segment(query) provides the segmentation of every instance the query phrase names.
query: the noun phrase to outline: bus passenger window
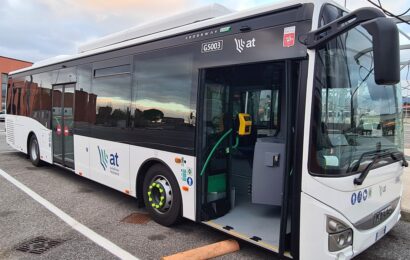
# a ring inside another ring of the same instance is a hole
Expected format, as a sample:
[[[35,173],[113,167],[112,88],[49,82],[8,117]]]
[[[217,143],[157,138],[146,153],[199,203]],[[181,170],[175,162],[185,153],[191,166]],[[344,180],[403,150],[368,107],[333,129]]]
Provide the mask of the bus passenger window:
[[[134,136],[132,145],[146,145],[150,147],[172,149],[181,149],[186,153],[191,153],[194,148],[194,133],[195,119],[194,115],[196,108],[196,92],[192,76],[193,70],[193,55],[179,50],[167,51],[165,56],[159,51],[157,55],[152,53],[137,55],[134,59],[134,68],[133,103],[132,110],[133,118],[132,125]]]

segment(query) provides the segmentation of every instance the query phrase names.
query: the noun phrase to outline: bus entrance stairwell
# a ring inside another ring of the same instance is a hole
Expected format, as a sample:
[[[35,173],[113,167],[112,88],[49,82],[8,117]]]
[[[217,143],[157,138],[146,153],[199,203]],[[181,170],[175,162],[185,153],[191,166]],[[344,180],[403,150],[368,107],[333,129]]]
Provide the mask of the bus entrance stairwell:
[[[201,152],[200,175],[203,181],[201,219],[205,222],[229,231],[233,230],[254,241],[277,249],[279,243],[284,174],[285,168],[286,135],[280,131],[281,118],[280,114],[285,112],[282,106],[282,89],[285,84],[285,67],[283,62],[277,62],[206,69],[203,83],[204,99],[202,118],[203,126]]]

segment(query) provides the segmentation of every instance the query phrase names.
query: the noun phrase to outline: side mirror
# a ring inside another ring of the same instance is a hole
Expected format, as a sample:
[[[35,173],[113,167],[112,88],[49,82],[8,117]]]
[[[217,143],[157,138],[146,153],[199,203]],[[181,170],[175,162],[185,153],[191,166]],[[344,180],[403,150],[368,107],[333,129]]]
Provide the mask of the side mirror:
[[[372,35],[374,64],[375,82],[379,85],[392,85],[400,82],[400,54],[399,33],[396,24],[390,19],[383,17],[381,17],[362,23],[362,26]]]
[[[358,9],[314,31],[309,32],[304,39],[299,39],[310,49],[319,49],[324,47],[329,41],[355,27],[361,24],[372,36],[373,47],[375,82],[380,85],[391,85],[400,82],[400,59],[399,36],[398,28],[394,22],[386,17],[380,10],[373,8],[367,7]]]

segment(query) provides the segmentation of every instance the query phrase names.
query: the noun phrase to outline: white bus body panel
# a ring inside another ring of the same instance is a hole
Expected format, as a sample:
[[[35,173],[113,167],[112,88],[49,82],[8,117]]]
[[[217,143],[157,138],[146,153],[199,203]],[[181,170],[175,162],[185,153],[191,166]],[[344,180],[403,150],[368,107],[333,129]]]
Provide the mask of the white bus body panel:
[[[23,116],[10,115],[6,115],[6,139],[8,144],[15,149],[19,151],[28,154],[27,147],[29,134],[32,132],[36,135],[38,141],[41,159],[42,160],[49,163],[53,163],[52,162],[51,131],[37,121],[31,118]]]
[[[73,135],[74,145],[74,152],[75,168],[75,172],[80,175],[84,177],[91,178],[90,171],[90,159],[89,144],[89,140],[90,138],[77,135]]]
[[[183,217],[190,219],[195,221],[196,211],[195,202],[196,204],[196,180],[195,176],[196,172],[196,164],[195,157],[153,149],[134,146],[82,136],[74,135],[74,145],[75,173],[95,181],[122,192],[129,191],[130,195],[136,197],[136,183],[138,171],[141,165],[148,160],[155,159],[161,161],[169,167],[174,174],[179,186],[182,198],[183,212]],[[53,164],[51,136],[52,132],[37,121],[28,117],[11,115],[6,115],[6,139],[8,144],[13,148],[19,151],[27,154],[27,143],[29,134],[32,132],[36,135],[39,145],[41,160]],[[101,161],[100,151],[109,157],[107,162]],[[185,163],[176,163],[174,158],[182,158]],[[188,191],[182,190],[181,186],[188,186]],[[192,181],[187,182],[188,176]]]
[[[162,162],[169,167],[174,174],[179,186],[182,197],[183,213],[184,217],[195,221],[196,186],[195,171],[195,157],[153,149],[141,147],[82,136],[74,135],[74,144],[75,172],[80,175],[122,192],[129,191],[130,195],[136,197],[136,182],[138,172],[143,163],[149,160],[155,159]],[[182,158],[185,163],[176,163],[174,158]],[[188,191],[181,190],[183,185],[189,187]],[[192,182],[187,182],[187,177],[191,178]]]
[[[370,171],[363,185],[353,185],[354,178],[360,174],[347,177],[329,178],[316,177],[310,178],[307,177],[303,184],[304,185],[303,192],[319,200],[323,203],[335,209],[346,217],[350,223],[355,223],[367,216],[379,210],[385,205],[393,201],[401,196],[402,184],[401,178],[402,170],[401,162],[399,162],[385,166]],[[343,186],[351,188],[342,189]],[[358,199],[360,193],[361,199]],[[353,195],[356,198],[352,199]]]
[[[90,171],[89,178],[110,187],[123,192],[130,189],[129,176],[130,162],[129,158],[130,154],[129,149],[129,145],[92,138],[83,138],[88,139],[89,145]],[[75,156],[77,151],[75,148]]]
[[[171,170],[174,174],[178,183],[182,198],[183,215],[184,217],[194,221],[196,220],[196,176],[196,157],[173,153],[154,149],[132,146],[130,148],[131,167],[130,176],[131,188],[135,191],[138,169],[147,160],[155,158],[165,163]],[[176,163],[174,158],[180,158],[185,163]],[[182,190],[183,185],[184,186],[188,187],[188,191]],[[187,179],[191,178],[192,182]]]

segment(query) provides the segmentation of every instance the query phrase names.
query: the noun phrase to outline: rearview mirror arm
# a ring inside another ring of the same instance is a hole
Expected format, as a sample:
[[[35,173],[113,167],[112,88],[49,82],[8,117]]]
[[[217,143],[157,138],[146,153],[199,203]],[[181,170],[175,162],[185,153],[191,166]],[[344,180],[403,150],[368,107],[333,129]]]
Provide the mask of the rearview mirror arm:
[[[301,35],[299,39],[302,44],[306,45],[308,49],[315,49],[322,48],[329,41],[341,34],[362,23],[376,18],[385,17],[382,11],[375,8],[369,7],[365,7],[356,10],[344,16],[339,18],[328,24],[316,30],[312,31],[305,35]]]

